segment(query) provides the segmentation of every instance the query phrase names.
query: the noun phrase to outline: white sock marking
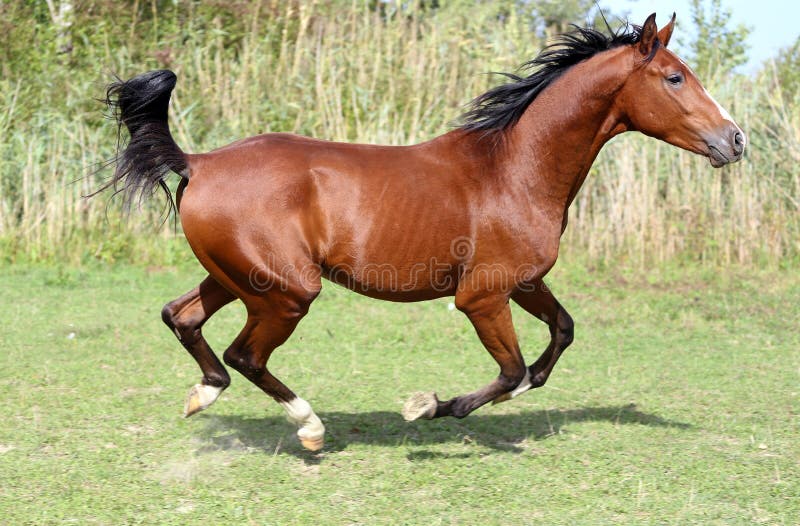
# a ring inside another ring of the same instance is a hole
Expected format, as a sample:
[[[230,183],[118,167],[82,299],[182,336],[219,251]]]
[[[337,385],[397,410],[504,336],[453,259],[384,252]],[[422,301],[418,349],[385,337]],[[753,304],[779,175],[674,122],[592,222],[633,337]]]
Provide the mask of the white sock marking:
[[[298,397],[288,402],[280,402],[286,411],[288,420],[293,423],[299,426],[298,437],[302,440],[316,440],[320,439],[324,436],[325,428],[321,421],[314,412],[309,403],[300,397]]]
[[[510,397],[513,398],[525,392],[531,388],[530,374],[530,370],[526,369],[525,376],[520,384],[510,393]]]

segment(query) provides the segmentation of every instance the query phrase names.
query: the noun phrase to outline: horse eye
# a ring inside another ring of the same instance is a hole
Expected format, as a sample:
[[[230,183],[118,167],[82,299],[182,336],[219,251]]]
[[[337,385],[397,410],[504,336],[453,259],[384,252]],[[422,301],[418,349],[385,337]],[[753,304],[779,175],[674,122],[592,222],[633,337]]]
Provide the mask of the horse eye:
[[[680,73],[676,73],[667,77],[667,80],[670,84],[674,85],[678,85],[682,83],[684,79],[683,80],[683,75]]]

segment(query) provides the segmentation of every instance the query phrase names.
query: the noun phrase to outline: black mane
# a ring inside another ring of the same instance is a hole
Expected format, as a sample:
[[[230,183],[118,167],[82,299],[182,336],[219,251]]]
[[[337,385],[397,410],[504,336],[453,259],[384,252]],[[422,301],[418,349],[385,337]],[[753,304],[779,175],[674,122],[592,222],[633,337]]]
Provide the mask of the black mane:
[[[460,117],[460,128],[470,132],[483,132],[489,134],[508,129],[516,124],[526,109],[539,94],[553,81],[572,66],[601,52],[614,48],[639,42],[641,35],[641,27],[626,24],[616,31],[609,30],[609,35],[594,29],[575,26],[575,30],[561,35],[558,40],[544,49],[538,56],[522,65],[518,71],[532,71],[526,78],[510,73],[497,73],[511,79],[513,81],[495,87],[472,100],[468,111]]]

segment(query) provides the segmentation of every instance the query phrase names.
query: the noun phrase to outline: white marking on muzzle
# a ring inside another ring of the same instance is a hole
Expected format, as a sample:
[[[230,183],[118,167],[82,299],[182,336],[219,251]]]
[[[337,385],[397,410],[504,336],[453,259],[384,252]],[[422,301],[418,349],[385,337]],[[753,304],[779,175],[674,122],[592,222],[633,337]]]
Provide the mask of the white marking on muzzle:
[[[734,120],[725,108],[721,106],[715,98],[709,93],[705,87],[703,87],[704,92],[715,105],[717,108],[723,120],[726,120],[738,127]]]
[[[721,117],[731,123],[738,131],[742,142],[741,146],[743,150],[746,146],[747,142],[746,136],[740,127],[736,123],[726,109],[720,105],[712,95],[703,87],[704,92],[715,105],[719,112]],[[731,139],[731,146],[733,146],[733,141],[736,139]]]
[[[705,87],[701,85],[704,92],[716,107],[717,108],[722,119],[726,120],[735,126],[739,131],[742,137],[743,142],[742,147],[746,146],[746,136],[738,125],[726,109],[720,105],[718,101],[711,95]],[[682,59],[678,58],[679,61],[690,71],[694,74],[692,70]]]

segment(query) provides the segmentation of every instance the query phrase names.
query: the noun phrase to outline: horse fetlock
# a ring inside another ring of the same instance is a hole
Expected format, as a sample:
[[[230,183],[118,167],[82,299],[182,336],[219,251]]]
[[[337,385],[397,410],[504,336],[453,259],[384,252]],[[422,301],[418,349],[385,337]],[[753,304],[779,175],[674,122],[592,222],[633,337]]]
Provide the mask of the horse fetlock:
[[[523,378],[514,389],[499,396],[492,401],[493,404],[497,404],[511,399],[531,389],[532,387],[530,371],[527,368]]]
[[[402,414],[405,420],[409,422],[420,418],[431,419],[435,416],[439,401],[434,392],[414,392],[406,402],[402,410]]]
[[[211,386],[225,390],[231,384],[231,379],[227,372],[224,368],[219,371],[212,371],[204,375],[202,382],[202,384],[207,386]]]
[[[207,408],[215,402],[225,387],[220,387],[202,384],[195,384],[190,390],[184,405],[184,417],[188,417]]]

